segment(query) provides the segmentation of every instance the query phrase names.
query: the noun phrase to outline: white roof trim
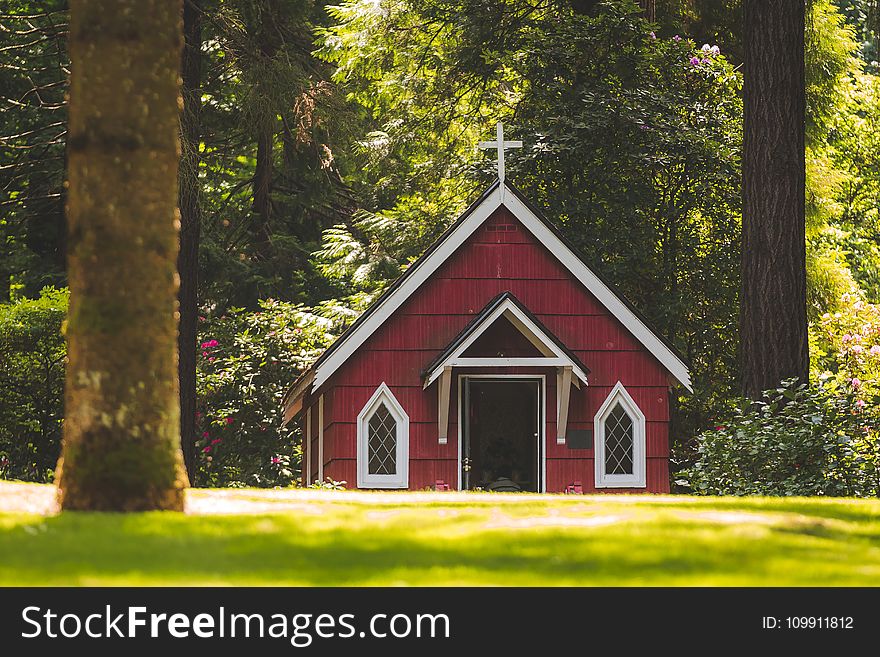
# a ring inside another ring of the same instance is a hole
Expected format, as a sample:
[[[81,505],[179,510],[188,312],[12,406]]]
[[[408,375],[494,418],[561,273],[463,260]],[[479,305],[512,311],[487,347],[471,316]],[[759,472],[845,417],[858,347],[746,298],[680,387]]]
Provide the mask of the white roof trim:
[[[316,368],[313,389],[317,389],[404,303],[473,233],[501,204],[501,186],[498,186],[440,243],[364,321]],[[512,191],[504,195],[504,204],[525,227],[592,293],[669,372],[675,379],[691,391],[690,375],[686,366],[627,306],[624,302],[605,285],[556,234],[545,225]]]
[[[514,194],[505,196],[505,205],[532,233],[608,310],[642,345],[646,347],[679,383],[692,392],[690,375],[687,367],[669,347],[649,328],[640,319],[587,265]]]
[[[507,319],[542,353],[545,358],[522,358],[514,359],[521,365],[533,365],[541,366],[550,363],[552,358],[554,366],[570,366],[580,381],[587,384],[587,373],[567,354],[510,299],[508,298],[472,328],[463,342],[432,370],[426,378],[424,385],[426,389],[443,371],[444,367],[466,365],[470,363],[460,361],[492,360],[489,365],[505,365],[510,359],[499,358],[487,359],[463,359],[462,354],[502,315]]]

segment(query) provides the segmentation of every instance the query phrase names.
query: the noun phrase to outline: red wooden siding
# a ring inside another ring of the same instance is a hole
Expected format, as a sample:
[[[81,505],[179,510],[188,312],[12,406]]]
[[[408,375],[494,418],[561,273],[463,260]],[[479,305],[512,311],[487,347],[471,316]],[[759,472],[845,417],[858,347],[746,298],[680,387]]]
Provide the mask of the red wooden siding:
[[[594,414],[618,381],[622,382],[647,418],[647,492],[668,492],[668,377],[665,369],[505,208],[496,211],[332,376],[313,397],[312,474],[317,473],[317,394],[324,393],[324,436],[325,476],[356,486],[356,417],[381,382],[388,385],[410,418],[410,451],[409,480],[411,490],[432,487],[438,479],[456,488],[458,480],[458,369],[451,385],[448,443],[440,446],[437,437],[437,383],[423,391],[421,372],[496,295],[509,290],[590,369],[589,385],[571,389],[569,429],[593,428]],[[556,370],[531,368],[504,373],[546,374],[546,419],[547,491],[559,492],[579,480],[585,492],[594,491],[593,450],[572,450],[556,443]],[[515,350],[511,357],[526,349],[519,334],[501,322],[487,332],[468,355],[506,348]]]

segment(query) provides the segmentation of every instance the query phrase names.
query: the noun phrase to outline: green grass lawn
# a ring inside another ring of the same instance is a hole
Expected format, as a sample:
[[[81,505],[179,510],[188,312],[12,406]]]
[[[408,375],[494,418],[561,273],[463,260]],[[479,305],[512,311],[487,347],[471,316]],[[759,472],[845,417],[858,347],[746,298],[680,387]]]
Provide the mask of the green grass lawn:
[[[880,501],[831,499],[708,498],[639,496],[544,496],[508,494],[384,493],[242,490],[244,491],[190,491],[189,513],[101,514],[73,513],[55,515],[10,511],[9,496],[0,499],[0,585],[677,585],[880,585]],[[18,485],[18,490],[50,497],[50,488]]]

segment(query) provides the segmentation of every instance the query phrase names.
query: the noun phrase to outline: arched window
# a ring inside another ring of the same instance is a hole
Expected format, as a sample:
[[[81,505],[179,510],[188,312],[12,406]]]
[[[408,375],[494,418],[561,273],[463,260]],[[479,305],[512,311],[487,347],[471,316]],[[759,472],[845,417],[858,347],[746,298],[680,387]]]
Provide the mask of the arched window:
[[[387,385],[383,381],[358,415],[357,426],[357,457],[358,479],[357,484],[359,488],[406,488],[408,484],[408,468],[409,418]]]
[[[595,484],[597,488],[607,487],[642,488],[646,486],[646,458],[645,417],[623,385],[619,381],[604,402],[595,416],[594,431],[596,437],[595,450]]]

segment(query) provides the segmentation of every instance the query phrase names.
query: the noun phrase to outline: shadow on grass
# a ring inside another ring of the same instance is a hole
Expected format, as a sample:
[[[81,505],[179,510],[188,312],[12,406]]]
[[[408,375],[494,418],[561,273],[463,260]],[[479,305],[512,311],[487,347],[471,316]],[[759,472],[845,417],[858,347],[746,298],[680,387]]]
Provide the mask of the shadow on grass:
[[[850,532],[829,527],[809,531],[795,526],[721,525],[696,518],[681,520],[664,513],[642,514],[601,526],[490,526],[485,511],[460,513],[453,518],[440,516],[437,510],[413,509],[376,512],[339,508],[322,515],[187,516],[176,514],[64,514],[56,517],[0,516],[0,583],[29,585],[104,584],[397,585],[498,585],[857,584],[880,583],[880,550],[863,540],[853,540]],[[857,574],[852,568],[853,562],[864,566]]]

